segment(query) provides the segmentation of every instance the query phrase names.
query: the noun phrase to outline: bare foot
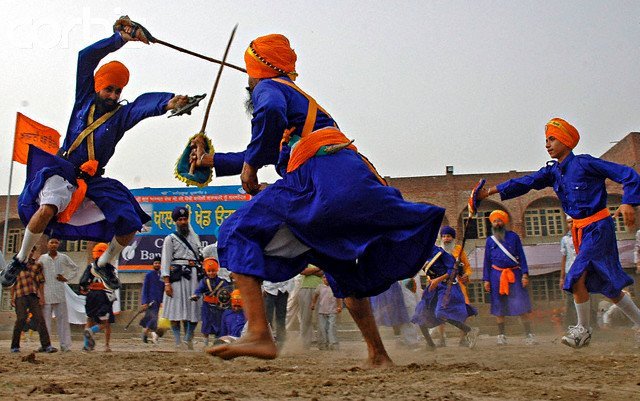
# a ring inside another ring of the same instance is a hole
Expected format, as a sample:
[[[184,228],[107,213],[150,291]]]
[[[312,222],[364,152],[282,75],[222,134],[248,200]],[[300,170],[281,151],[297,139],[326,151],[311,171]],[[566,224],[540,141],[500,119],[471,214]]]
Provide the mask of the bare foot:
[[[263,359],[274,359],[277,355],[277,349],[275,343],[268,333],[266,337],[250,336],[241,337],[238,341],[232,343],[215,346],[205,351],[210,355],[218,357],[222,359],[227,360],[243,356],[248,356]]]
[[[368,358],[363,367],[363,368],[368,369],[374,369],[387,368],[396,366],[389,356],[385,353],[373,355]]]

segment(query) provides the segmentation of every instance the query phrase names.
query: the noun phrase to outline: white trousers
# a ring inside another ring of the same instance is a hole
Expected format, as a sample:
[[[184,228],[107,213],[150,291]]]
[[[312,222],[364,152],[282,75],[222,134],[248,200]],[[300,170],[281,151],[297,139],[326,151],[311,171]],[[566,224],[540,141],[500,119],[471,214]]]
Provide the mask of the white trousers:
[[[61,303],[51,304],[45,304],[43,307],[43,313],[48,332],[51,337],[52,331],[52,313],[55,314],[57,326],[57,333],[60,344],[61,347],[70,348],[71,346],[71,337],[67,306],[66,301]]]

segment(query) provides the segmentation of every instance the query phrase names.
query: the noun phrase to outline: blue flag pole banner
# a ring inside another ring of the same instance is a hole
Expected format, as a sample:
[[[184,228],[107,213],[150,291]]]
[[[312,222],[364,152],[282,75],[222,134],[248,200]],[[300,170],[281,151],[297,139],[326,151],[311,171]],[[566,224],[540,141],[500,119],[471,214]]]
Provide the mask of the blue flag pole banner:
[[[188,209],[191,229],[199,236],[203,246],[217,242],[217,237],[221,224],[234,212],[244,204],[251,199],[251,195],[245,193],[241,186],[211,186],[202,188],[150,188],[136,189],[130,190],[145,212],[151,216],[151,220],[143,226],[142,230],[136,235],[131,244],[124,248],[120,256],[118,268],[119,272],[144,272],[152,269],[153,259],[157,256],[161,256],[164,239],[167,235],[175,232],[176,228],[171,216],[173,209],[177,206],[183,206]]]

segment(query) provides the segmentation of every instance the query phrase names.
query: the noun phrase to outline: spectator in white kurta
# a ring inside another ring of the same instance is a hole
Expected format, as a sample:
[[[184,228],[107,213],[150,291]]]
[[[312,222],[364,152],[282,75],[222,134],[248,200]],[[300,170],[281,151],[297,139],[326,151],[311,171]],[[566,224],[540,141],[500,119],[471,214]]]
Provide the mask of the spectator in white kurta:
[[[198,285],[197,269],[196,265],[201,262],[201,245],[199,237],[191,228],[189,222],[189,211],[184,207],[176,207],[171,214],[176,226],[176,231],[165,237],[162,250],[161,267],[161,275],[164,282],[163,317],[171,321],[171,325],[177,347],[181,347],[181,333],[180,322],[183,322],[185,334],[184,343],[189,350],[193,349],[193,334],[200,319],[201,300],[192,301],[191,297],[195,292]]]
[[[69,256],[58,251],[60,241],[56,238],[51,237],[47,243],[48,253],[41,255],[38,261],[43,265],[43,273],[45,278],[44,289],[44,298],[43,313],[48,332],[52,334],[52,316],[55,315],[57,327],[57,333],[60,344],[60,351],[65,352],[70,351],[71,345],[71,336],[65,292],[65,284],[70,277],[65,276],[66,271],[68,276],[70,272],[77,272],[78,267]]]

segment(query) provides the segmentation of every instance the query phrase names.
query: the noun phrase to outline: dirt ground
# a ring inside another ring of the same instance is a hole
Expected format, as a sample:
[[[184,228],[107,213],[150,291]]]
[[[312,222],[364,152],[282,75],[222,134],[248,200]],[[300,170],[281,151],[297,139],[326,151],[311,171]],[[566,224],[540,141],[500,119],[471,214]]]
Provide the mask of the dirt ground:
[[[390,354],[398,366],[379,370],[365,370],[361,368],[365,352],[364,342],[358,341],[342,341],[340,351],[303,351],[294,343],[275,361],[263,361],[244,358],[228,361],[213,359],[202,352],[202,344],[196,344],[196,351],[176,351],[168,338],[156,346],[141,343],[139,339],[114,340],[111,353],[101,352],[102,340],[98,335],[96,351],[89,354],[77,351],[47,355],[35,354],[35,360],[28,358],[30,351],[39,345],[33,340],[23,346],[21,354],[9,354],[9,341],[0,341],[0,400],[40,399],[141,400],[377,400],[385,399],[408,400],[640,400],[640,350],[636,349],[630,331],[618,331],[599,335],[587,349],[574,350],[560,344],[557,336],[539,336],[539,346],[525,346],[520,338],[511,336],[509,345],[502,347],[495,346],[495,337],[482,336],[475,350],[449,346],[430,353],[423,348],[412,351],[397,347],[393,340],[387,341]]]

